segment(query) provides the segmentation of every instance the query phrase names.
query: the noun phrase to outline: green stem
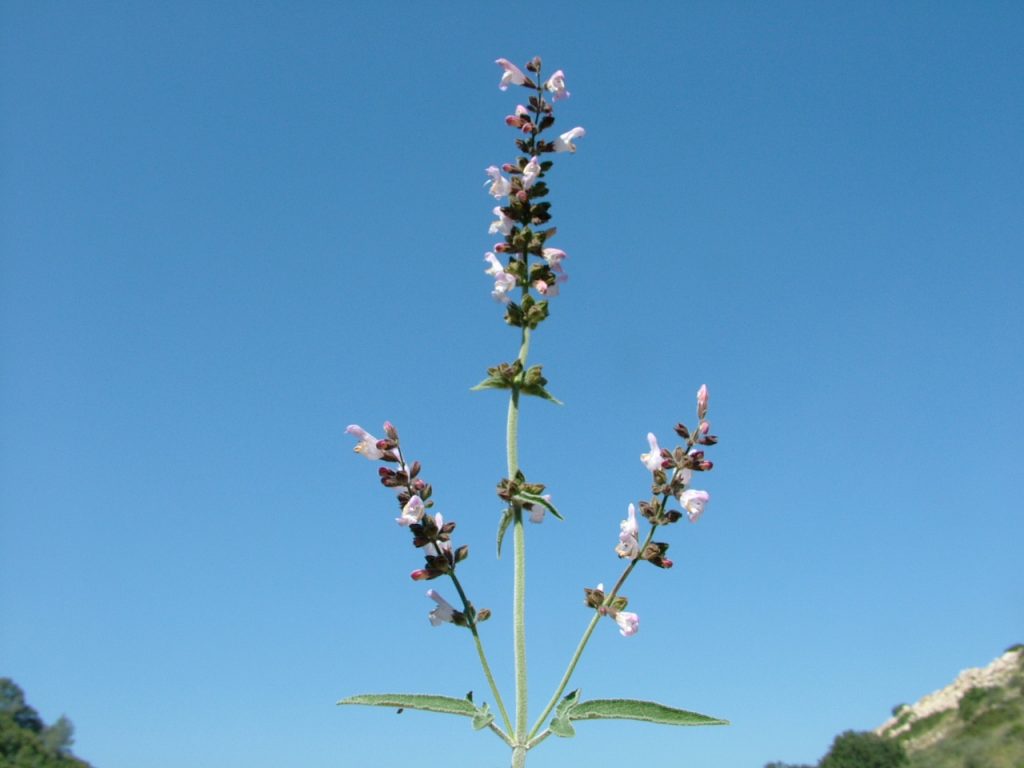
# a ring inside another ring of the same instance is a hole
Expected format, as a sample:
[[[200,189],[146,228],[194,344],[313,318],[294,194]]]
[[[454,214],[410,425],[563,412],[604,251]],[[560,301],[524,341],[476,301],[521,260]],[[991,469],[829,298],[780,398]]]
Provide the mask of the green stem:
[[[481,665],[508,734],[512,733],[513,726],[488,662],[484,649],[482,640],[479,633],[475,614],[457,577],[454,572],[449,572],[450,576],[463,604],[465,613],[472,617],[469,623],[469,628],[473,636]],[[499,729],[499,735],[508,740],[506,736]]]
[[[525,617],[525,569],[526,565],[525,548],[525,535],[521,508],[517,506],[514,510],[514,556],[513,629],[516,700],[516,719],[514,737],[517,747],[513,753],[513,766],[525,764],[525,746],[528,724],[528,698]],[[509,404],[507,431],[507,454],[509,479],[513,481],[519,472],[518,453],[518,437],[519,391],[518,386],[513,386]],[[518,360],[524,369],[529,348],[530,330],[524,326]]]
[[[558,703],[567,686],[589,640],[598,622],[603,614],[596,609],[594,615],[587,626],[563,676],[557,688],[549,702],[530,732],[527,741],[533,740],[551,712]],[[612,589],[606,596],[602,606],[610,605],[640,559],[639,554],[636,558],[632,559],[621,575]],[[644,542],[640,546],[638,550],[642,553],[652,539],[658,525],[652,525]]]

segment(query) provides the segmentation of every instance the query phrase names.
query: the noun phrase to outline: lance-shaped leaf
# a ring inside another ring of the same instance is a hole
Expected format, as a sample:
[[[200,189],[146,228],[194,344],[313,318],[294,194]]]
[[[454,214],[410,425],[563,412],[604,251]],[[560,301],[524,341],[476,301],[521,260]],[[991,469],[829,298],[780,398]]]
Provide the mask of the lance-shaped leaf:
[[[539,397],[552,402],[558,405],[563,405],[563,402],[559,400],[552,395],[542,386],[538,384],[525,384],[520,388],[520,392],[523,394]]]
[[[475,719],[482,710],[466,699],[437,695],[396,693],[394,694],[364,694],[349,697],[338,701],[337,705],[363,705],[395,708],[414,709],[464,716]]]
[[[552,503],[540,495],[523,491],[519,493],[514,499],[532,504],[538,504],[544,507],[554,515],[558,520],[565,520]]]
[[[404,709],[414,709],[470,717],[472,721],[472,727],[477,730],[490,726],[508,743],[508,738],[500,729],[493,726],[494,716],[486,703],[478,708],[472,701],[472,692],[464,699],[437,695],[415,694],[367,694],[352,696],[337,702],[338,705],[348,705],[353,704],[397,708],[400,714]]]
[[[490,376],[478,384],[470,388],[470,391],[478,391],[488,389],[507,389],[512,387],[511,383],[498,376]]]
[[[497,555],[500,559],[502,542],[505,534],[514,517],[513,509],[509,508],[506,508],[503,513],[497,534]]]
[[[567,714],[570,720],[611,719],[627,719],[645,721],[659,724],[683,726],[716,725],[728,725],[729,721],[685,710],[670,707],[654,702],[626,699],[601,699],[580,702],[572,707]]]

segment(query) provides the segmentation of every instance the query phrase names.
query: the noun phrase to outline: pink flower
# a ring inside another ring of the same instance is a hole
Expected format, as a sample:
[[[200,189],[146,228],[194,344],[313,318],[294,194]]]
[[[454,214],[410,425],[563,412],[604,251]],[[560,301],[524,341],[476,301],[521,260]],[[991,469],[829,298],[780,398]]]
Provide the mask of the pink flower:
[[[554,150],[557,152],[565,151],[576,152],[576,147],[572,140],[585,136],[585,132],[584,128],[578,126],[562,134],[553,142]]]
[[[677,498],[686,511],[690,522],[696,522],[701,516],[705,510],[705,506],[710,499],[709,495],[706,491],[700,490],[684,490]]]
[[[507,304],[509,300],[507,293],[513,289],[516,285],[516,280],[515,276],[505,271],[503,266],[493,252],[487,252],[484,259],[491,265],[484,273],[493,276],[495,280],[494,287],[491,295],[494,300]]]
[[[425,507],[423,501],[418,495],[413,495],[403,508],[401,517],[395,519],[400,526],[406,527],[413,523],[418,523],[423,516]]]
[[[638,632],[639,626],[639,616],[635,613],[624,611],[618,611],[615,616],[615,620],[619,627],[621,636],[628,637],[634,635]]]
[[[515,114],[507,116],[505,119],[506,124],[528,134],[532,132],[535,126],[530,119],[529,113],[526,107],[522,105],[517,105]]]
[[[537,156],[533,156],[523,169],[522,176],[522,184],[524,189],[529,189],[535,182],[541,173],[541,169]]]
[[[500,206],[496,206],[493,210],[494,215],[498,216],[497,220],[491,223],[489,230],[489,234],[493,234],[500,233],[506,235],[510,234],[511,230],[514,225],[514,221],[504,214]]]
[[[452,622],[455,610],[453,606],[446,601],[437,591],[431,589],[427,591],[426,595],[437,603],[437,607],[432,610],[429,615],[430,623],[434,626],[438,626],[443,623],[448,622]]]
[[[698,418],[702,420],[705,418],[708,408],[708,402],[709,396],[707,387],[705,383],[699,388],[697,395],[697,408]]]
[[[535,503],[530,511],[530,520],[532,523],[539,524],[543,522],[546,511],[546,508],[542,505]],[[547,494],[541,497],[550,502],[551,498],[551,494]]]
[[[509,180],[501,175],[500,169],[492,165],[485,169],[485,171],[491,179],[489,193],[496,198],[501,198],[507,196],[511,190],[511,185]]]
[[[544,87],[549,91],[553,93],[553,101],[557,101],[564,98],[568,98],[570,94],[566,89],[564,74],[562,70],[557,70],[547,81]]]
[[[549,298],[559,295],[559,284],[567,281],[569,276],[562,274],[557,277],[553,282],[549,283],[539,279],[533,282],[533,287],[542,295]]]
[[[556,273],[564,273],[561,263],[564,259],[568,258],[567,254],[562,250],[555,248],[544,248],[542,253],[543,258],[547,261],[549,267]]]
[[[620,523],[620,528],[619,543],[615,549],[620,558],[634,558],[639,554],[638,533],[638,529],[635,506],[631,503],[628,508],[628,517]]]
[[[661,468],[662,462],[661,451],[654,433],[648,433],[647,438],[650,448],[649,452],[641,455],[641,460],[649,471],[653,472]]]
[[[516,66],[504,58],[499,58],[494,62],[502,67],[504,71],[499,86],[500,90],[506,91],[509,85],[524,85],[527,80],[526,75]]]
[[[373,436],[357,425],[349,425],[346,429],[347,433],[355,436],[360,440],[354,448],[355,452],[360,453],[368,459],[373,460],[378,460],[383,456],[383,452],[377,446],[378,439]]]

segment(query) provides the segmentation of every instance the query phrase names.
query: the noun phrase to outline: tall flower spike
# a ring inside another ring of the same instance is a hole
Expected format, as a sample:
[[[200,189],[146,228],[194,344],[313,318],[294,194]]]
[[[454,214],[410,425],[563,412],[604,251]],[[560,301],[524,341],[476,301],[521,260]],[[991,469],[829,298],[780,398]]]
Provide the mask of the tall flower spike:
[[[495,61],[504,71],[498,88],[503,91],[507,90],[509,85],[524,85],[527,81],[526,75],[515,65],[504,58],[500,58]]]
[[[347,433],[357,437],[359,441],[353,450],[371,460],[378,460],[383,456],[383,452],[377,446],[378,439],[373,436],[357,425],[349,425],[346,429]]]
[[[649,452],[641,455],[641,460],[649,471],[653,472],[661,468],[662,462],[661,451],[654,433],[648,433],[647,438],[650,448]]]

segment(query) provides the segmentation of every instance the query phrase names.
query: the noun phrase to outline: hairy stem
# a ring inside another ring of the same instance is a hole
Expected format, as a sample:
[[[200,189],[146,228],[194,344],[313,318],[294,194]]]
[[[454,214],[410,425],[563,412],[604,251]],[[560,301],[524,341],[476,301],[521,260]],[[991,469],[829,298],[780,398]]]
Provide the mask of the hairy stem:
[[[475,611],[471,610],[471,605],[455,573],[451,571],[450,576],[463,604],[465,614],[470,617],[469,628],[473,636],[479,659],[484,673],[507,732],[511,735],[513,728],[512,723],[488,662],[484,649],[482,639],[479,634]],[[504,733],[498,729],[499,735],[508,740]]]
[[[514,509],[514,523],[513,630],[516,703],[515,742],[521,746],[526,742],[528,723],[528,698],[525,617],[525,534],[522,517],[522,509],[516,505]],[[519,471],[518,452],[518,437],[519,391],[518,386],[513,386],[509,404],[507,431],[507,455],[509,479],[514,480]],[[518,360],[524,369],[529,348],[530,330],[524,326]],[[523,746],[519,765],[525,764],[525,748]],[[513,754],[513,767],[517,764],[518,746]]]

